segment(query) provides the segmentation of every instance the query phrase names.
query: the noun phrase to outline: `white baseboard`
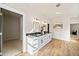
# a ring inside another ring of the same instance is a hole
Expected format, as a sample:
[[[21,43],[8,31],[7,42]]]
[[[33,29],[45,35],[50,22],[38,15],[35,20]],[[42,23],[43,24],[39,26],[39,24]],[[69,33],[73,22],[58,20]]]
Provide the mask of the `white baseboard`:
[[[12,40],[16,39],[20,39],[18,38],[6,38],[8,39],[4,39],[4,41]]]
[[[66,41],[70,41],[70,39],[65,39],[53,38],[54,39]]]

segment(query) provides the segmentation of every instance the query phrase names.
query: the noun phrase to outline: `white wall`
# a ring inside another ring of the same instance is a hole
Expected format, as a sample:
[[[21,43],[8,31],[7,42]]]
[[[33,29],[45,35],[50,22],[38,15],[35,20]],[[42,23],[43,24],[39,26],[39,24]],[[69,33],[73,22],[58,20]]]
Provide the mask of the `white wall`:
[[[50,31],[53,33],[53,38],[64,40],[69,40],[70,38],[70,24],[78,24],[79,22],[79,18],[75,17],[69,18],[71,17],[63,17],[59,18],[60,17],[57,18],[53,18],[52,21],[51,23],[50,21],[51,27]],[[63,24],[63,29],[55,30],[53,29],[53,25],[57,23],[59,24]],[[77,28],[79,31],[78,27],[79,28],[78,26],[79,26],[79,25],[74,29],[76,29]],[[79,32],[78,35],[79,37]]]
[[[71,17],[70,20],[70,24],[72,24],[79,23],[79,17]]]
[[[4,35],[3,34],[4,40],[16,39],[19,39],[20,37],[20,19],[16,17],[9,14],[4,14],[6,15],[3,15],[4,20],[4,24],[3,28],[4,28],[3,33]]]
[[[69,21],[70,23],[69,18],[54,18],[53,20],[52,18],[51,24],[52,24],[51,28],[52,26],[51,30],[53,31],[51,31],[53,34],[53,38],[54,38],[62,40],[69,40],[70,38],[70,25]],[[63,29],[53,29],[53,26],[56,24],[63,24]]]
[[[40,16],[42,15],[37,13],[39,12],[28,11],[28,17],[26,14],[26,19],[28,20],[25,20],[26,27],[25,25],[26,29],[26,33],[31,32],[31,31],[33,28],[33,19],[36,18],[41,22],[49,23],[49,20],[42,16]]]

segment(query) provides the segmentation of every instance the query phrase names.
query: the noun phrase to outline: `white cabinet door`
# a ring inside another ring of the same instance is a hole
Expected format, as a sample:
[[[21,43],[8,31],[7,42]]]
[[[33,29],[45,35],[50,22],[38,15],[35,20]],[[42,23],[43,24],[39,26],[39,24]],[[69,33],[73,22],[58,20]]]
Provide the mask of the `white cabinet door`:
[[[38,44],[39,48],[42,46],[43,42],[43,36],[42,36],[38,38]]]
[[[28,48],[27,49],[30,54],[34,54],[32,53],[36,51],[36,48],[31,47],[33,46],[27,45]]]
[[[47,35],[44,35],[43,42],[43,44],[44,46],[47,40]]]
[[[38,38],[33,38],[27,37],[27,41],[29,44],[34,45],[38,43]]]

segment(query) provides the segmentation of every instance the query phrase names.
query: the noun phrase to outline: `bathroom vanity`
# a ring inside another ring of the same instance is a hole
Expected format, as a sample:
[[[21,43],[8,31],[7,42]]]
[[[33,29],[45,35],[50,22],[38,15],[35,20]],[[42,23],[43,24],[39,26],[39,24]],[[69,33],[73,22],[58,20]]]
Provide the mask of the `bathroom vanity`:
[[[52,40],[52,33],[50,33],[49,28],[49,24],[43,21],[38,20],[40,19],[34,18],[33,21],[33,29],[32,27],[33,30],[29,33],[26,34],[27,40],[26,39],[27,43],[27,52],[31,54],[33,54],[43,47]]]
[[[28,53],[32,54],[39,50],[39,49],[43,47],[52,40],[52,34],[51,33],[48,33],[44,34],[40,35],[42,34],[36,34],[36,36],[34,35],[28,35],[27,38],[27,49]]]

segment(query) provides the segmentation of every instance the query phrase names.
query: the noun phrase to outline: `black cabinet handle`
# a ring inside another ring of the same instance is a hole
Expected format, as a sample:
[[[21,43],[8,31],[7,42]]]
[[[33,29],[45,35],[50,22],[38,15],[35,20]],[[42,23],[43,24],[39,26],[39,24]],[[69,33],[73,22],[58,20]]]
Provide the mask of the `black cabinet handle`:
[[[41,40],[41,45],[43,42],[43,40]]]

